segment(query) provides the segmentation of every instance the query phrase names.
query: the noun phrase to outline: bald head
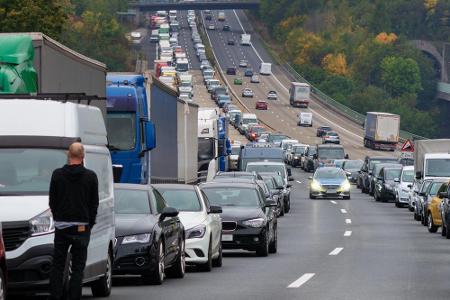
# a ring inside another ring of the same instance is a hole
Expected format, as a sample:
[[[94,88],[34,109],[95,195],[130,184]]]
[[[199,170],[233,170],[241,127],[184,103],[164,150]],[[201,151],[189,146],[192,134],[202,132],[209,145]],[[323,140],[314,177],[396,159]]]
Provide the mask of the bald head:
[[[71,144],[69,148],[68,155],[69,164],[80,164],[83,162],[84,156],[84,148],[82,144],[78,142],[74,142],[76,143]]]

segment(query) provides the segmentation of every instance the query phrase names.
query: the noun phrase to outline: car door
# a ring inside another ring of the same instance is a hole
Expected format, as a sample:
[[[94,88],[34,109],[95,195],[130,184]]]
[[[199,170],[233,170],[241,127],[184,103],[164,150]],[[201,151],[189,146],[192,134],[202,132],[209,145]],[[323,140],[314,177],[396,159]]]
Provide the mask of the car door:
[[[211,240],[212,245],[213,253],[217,251],[219,248],[221,244],[222,225],[222,221],[220,215],[218,214],[213,214],[209,213],[207,214],[208,222],[211,225],[212,241]],[[197,193],[202,200],[206,208],[207,213],[210,209],[210,204],[208,199],[204,192],[202,191],[197,187]]]
[[[262,188],[258,186],[258,190],[260,195],[260,202],[261,208],[266,216],[268,225],[269,235],[269,241],[272,241],[274,238],[274,220],[276,217],[275,207],[266,207],[266,201],[265,194]]]

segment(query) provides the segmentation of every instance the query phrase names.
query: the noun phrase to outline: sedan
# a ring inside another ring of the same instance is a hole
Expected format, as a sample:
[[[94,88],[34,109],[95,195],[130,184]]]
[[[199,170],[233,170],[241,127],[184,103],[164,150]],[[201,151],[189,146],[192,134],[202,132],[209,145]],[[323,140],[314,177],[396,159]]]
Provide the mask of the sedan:
[[[245,71],[244,75],[247,77],[252,77],[254,73],[253,74],[253,69],[249,68],[248,67]]]
[[[260,135],[261,134],[265,132],[266,132],[266,130],[263,126],[259,125],[252,125],[254,126],[249,126],[249,127],[246,133],[246,136],[249,141],[256,141]]]
[[[251,76],[251,83],[260,83],[260,80],[258,75],[255,75]]]
[[[223,211],[222,216],[222,245],[224,249],[244,249],[250,251],[256,251],[257,256],[268,256],[268,253],[277,253],[277,219],[273,208],[277,208],[277,203],[272,200],[268,200],[264,198],[264,193],[261,188],[255,183],[244,183],[210,182],[201,184],[200,187],[207,197],[211,205],[221,206]]]
[[[145,283],[161,284],[166,276],[180,278],[184,277],[185,269],[185,241],[184,228],[178,216],[178,210],[168,206],[162,195],[150,185],[126,184],[115,184],[115,222],[117,243],[115,249],[113,273],[119,275],[130,274],[141,275]]]
[[[268,106],[267,102],[262,100],[258,100],[255,105],[255,109],[260,110],[268,110]]]
[[[236,68],[234,67],[228,67],[226,73],[228,75],[236,75]]]
[[[310,177],[311,182],[310,185],[309,199],[315,199],[318,197],[332,197],[334,198],[341,197],[344,199],[350,199],[350,190],[351,186],[347,178],[345,173],[342,169],[334,167],[318,167],[313,177]]]
[[[376,201],[388,202],[386,200],[395,200],[396,186],[395,180],[400,178],[401,173],[402,169],[398,167],[383,167],[380,171],[377,178],[374,191],[374,196]]]
[[[231,29],[230,25],[224,25],[223,27],[223,31],[231,31]]]
[[[283,189],[284,189],[283,185],[279,185],[276,179],[275,180],[276,173],[260,173],[260,174],[264,181],[266,185],[274,196],[274,200],[278,201],[277,202],[277,216],[284,216],[284,215],[286,211],[284,199]]]
[[[248,97],[253,98],[254,94],[254,93],[250,88],[246,88],[244,89],[243,89],[242,93],[242,97]]]
[[[239,65],[239,67],[243,68],[247,68],[248,64],[248,61],[246,60],[240,60]]]
[[[215,25],[214,24],[210,24],[209,26],[208,24],[208,29],[211,30],[215,30]]]
[[[215,206],[210,206],[206,197],[202,194],[197,186],[177,184],[160,184],[154,186],[161,194],[170,206],[178,209],[180,219],[185,228],[186,242],[186,263],[198,266],[200,270],[210,272],[213,266],[222,267],[222,251],[221,238],[222,226],[220,214],[222,211],[221,207]]]
[[[238,77],[239,78],[235,78],[234,81],[234,85],[242,85],[243,81],[242,78]]]
[[[339,135],[335,132],[329,131],[330,132],[326,132],[323,136],[322,134],[322,144],[332,143],[336,144],[340,144],[340,139]]]
[[[231,45],[231,46],[235,45],[235,40],[234,39],[230,39],[227,41],[227,45]]]
[[[326,132],[331,131],[332,131],[332,128],[328,126],[321,126],[317,128],[316,136],[318,137],[322,137]]]
[[[267,99],[270,100],[276,100],[278,99],[277,92],[275,91],[269,91],[267,95]]]

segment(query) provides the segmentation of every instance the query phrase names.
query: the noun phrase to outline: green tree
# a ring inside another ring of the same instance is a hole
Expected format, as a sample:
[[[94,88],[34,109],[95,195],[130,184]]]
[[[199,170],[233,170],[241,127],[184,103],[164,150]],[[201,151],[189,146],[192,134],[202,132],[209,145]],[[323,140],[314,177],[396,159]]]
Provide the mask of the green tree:
[[[420,70],[416,61],[410,58],[390,56],[383,59],[381,63],[381,79],[388,92],[390,92],[395,98],[406,93],[415,94],[421,90],[421,85]]]

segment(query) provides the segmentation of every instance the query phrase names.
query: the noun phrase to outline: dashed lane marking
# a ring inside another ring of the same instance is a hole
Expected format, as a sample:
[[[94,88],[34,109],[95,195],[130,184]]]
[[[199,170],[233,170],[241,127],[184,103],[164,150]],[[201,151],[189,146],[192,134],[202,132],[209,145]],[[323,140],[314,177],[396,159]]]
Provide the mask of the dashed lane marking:
[[[338,247],[336,248],[328,254],[331,256],[335,256],[339,254],[344,248],[340,247]]]
[[[329,201],[333,204],[337,204],[337,202],[333,200]]]
[[[308,281],[315,276],[315,273],[306,273],[299,278],[290,284],[287,288],[298,288],[303,285]]]
[[[341,213],[346,214],[347,214],[347,213],[346,209],[341,209]]]
[[[351,221],[353,220],[349,219],[344,220],[346,221],[346,224],[350,224],[353,222]]]
[[[350,237],[352,235],[352,231],[345,231],[344,236],[346,237]]]

